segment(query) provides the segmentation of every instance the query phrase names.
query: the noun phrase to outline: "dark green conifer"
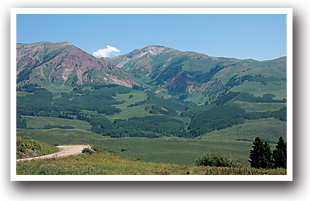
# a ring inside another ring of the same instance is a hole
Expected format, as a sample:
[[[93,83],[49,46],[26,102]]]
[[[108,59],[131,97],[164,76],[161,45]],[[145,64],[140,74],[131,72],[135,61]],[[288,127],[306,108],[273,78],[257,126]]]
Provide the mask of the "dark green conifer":
[[[275,150],[273,152],[273,163],[274,161],[273,167],[276,168],[286,168],[287,166],[287,146],[282,137],[280,137]]]
[[[262,167],[262,160],[264,151],[264,147],[263,143],[258,136],[253,143],[252,149],[253,148],[250,152],[250,158],[249,162],[251,163],[251,167],[258,168]]]
[[[269,143],[266,141],[263,146],[263,151],[262,162],[261,167],[264,168],[271,168],[272,166],[272,154]]]

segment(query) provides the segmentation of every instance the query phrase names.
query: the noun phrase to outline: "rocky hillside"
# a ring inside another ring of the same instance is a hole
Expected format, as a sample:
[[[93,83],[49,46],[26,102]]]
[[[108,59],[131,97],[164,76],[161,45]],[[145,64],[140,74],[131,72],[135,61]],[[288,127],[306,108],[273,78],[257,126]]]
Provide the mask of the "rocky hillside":
[[[213,102],[219,96],[229,91],[246,92],[261,96],[265,94],[274,94],[276,98],[281,99],[286,98],[286,57],[282,57],[277,59],[266,61],[258,61],[250,59],[242,60],[232,58],[216,57],[211,57],[204,54],[188,51],[184,52],[162,46],[148,46],[144,48],[137,49],[127,54],[110,58],[101,58],[102,61],[106,61],[123,69],[137,79],[146,84],[157,93],[165,97],[171,97],[189,100],[202,104],[207,102]]]
[[[95,82],[105,84],[113,84],[122,85],[127,87],[131,87],[135,84],[139,85],[129,77],[132,77],[123,70],[107,62],[98,59],[71,44],[67,42],[56,43],[46,42],[38,42],[40,43],[26,44],[17,44],[17,83],[29,82],[38,84],[47,88],[70,89],[76,86],[85,84],[87,82]]]

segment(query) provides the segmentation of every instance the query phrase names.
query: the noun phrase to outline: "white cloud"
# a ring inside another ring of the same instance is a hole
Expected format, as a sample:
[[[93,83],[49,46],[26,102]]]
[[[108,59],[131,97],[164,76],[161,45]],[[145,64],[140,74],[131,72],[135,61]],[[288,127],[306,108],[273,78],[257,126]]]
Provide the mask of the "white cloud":
[[[109,57],[117,55],[114,53],[118,53],[121,51],[115,47],[113,47],[109,45],[107,45],[106,48],[97,50],[96,52],[93,52],[93,55],[97,57]]]

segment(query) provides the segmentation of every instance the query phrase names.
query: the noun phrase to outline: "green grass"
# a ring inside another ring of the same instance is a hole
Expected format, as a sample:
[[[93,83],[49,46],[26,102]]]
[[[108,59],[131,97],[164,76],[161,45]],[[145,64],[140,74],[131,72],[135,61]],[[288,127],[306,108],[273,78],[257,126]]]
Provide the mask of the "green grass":
[[[263,141],[268,140],[268,141],[276,143],[281,135],[286,140],[286,121],[281,121],[277,119],[271,118],[265,118],[267,119],[247,120],[246,119],[246,123],[237,125],[220,130],[216,130],[206,134],[200,137],[205,140],[220,141],[228,141],[245,140],[252,142],[254,141],[256,137],[260,137]]]
[[[151,107],[151,104],[145,104],[137,106],[131,107],[126,107],[129,105],[133,104],[137,102],[142,101],[147,99],[147,94],[143,91],[133,91],[133,92],[125,94],[118,94],[114,97],[118,101],[126,101],[122,104],[116,105],[114,106],[122,110],[121,111],[121,112],[114,115],[110,115],[106,117],[110,119],[110,120],[119,119],[127,119],[133,117],[139,117],[149,116],[153,115],[149,113],[149,110],[145,110],[145,107]],[[129,95],[133,95],[133,98],[129,99]]]
[[[277,111],[282,108],[285,107],[286,107],[286,103],[262,103],[250,102],[238,101],[233,102],[237,104],[241,107],[247,111],[245,112],[260,112],[273,111]]]
[[[278,81],[276,82],[268,82],[267,85],[262,85],[258,82],[246,82],[241,85],[236,86],[231,89],[231,91],[236,92],[249,92],[255,96],[263,96],[263,95],[268,93],[272,94],[276,96],[275,99],[281,100],[285,98],[286,98],[286,81]]]
[[[243,168],[229,168],[192,166],[194,167],[183,166],[170,164],[152,163],[139,160],[129,157],[123,156],[105,151],[101,152],[98,151],[91,155],[85,154],[78,156],[74,156],[66,158],[62,158],[26,161],[17,162],[17,175],[238,175],[269,174],[273,175],[286,174],[286,169],[258,169],[242,167]]]
[[[44,128],[45,125],[51,125],[70,126],[76,128],[76,129],[89,130],[91,127],[88,122],[84,121],[76,120],[64,119],[60,118],[48,117],[40,117],[28,116],[24,116],[22,117],[26,118],[27,124],[27,128]]]
[[[249,165],[248,160],[249,155],[252,143],[248,142],[220,142],[201,140],[193,139],[171,138],[148,139],[140,138],[122,138],[120,139],[111,139],[105,140],[102,146],[110,150],[127,155],[132,157],[136,157],[146,161],[161,163],[170,163],[184,165],[194,165],[196,159],[201,156],[205,153],[211,153],[220,152],[238,160],[245,165]],[[127,150],[125,152],[121,152],[122,148]]]

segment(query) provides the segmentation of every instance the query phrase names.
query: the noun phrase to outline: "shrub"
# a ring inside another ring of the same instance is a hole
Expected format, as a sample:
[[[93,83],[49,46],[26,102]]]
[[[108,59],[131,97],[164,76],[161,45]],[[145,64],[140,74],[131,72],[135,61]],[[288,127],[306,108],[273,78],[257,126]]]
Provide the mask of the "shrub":
[[[209,154],[205,154],[204,156],[198,158],[195,163],[197,167],[198,166],[203,166],[228,167],[239,167],[240,165],[237,161],[233,159],[228,157],[225,155],[217,153],[213,153]]]
[[[55,143],[55,144],[52,145],[54,146],[60,146],[60,144],[59,143]]]
[[[84,148],[82,151],[82,153],[91,154],[95,153],[90,149],[88,148]]]

